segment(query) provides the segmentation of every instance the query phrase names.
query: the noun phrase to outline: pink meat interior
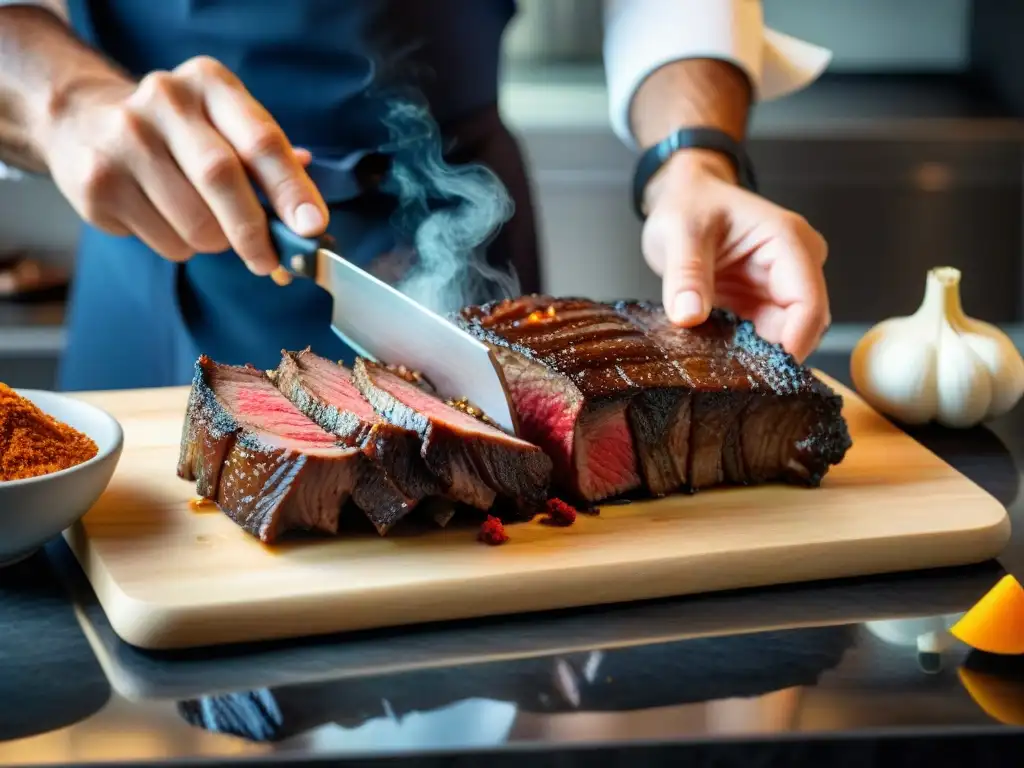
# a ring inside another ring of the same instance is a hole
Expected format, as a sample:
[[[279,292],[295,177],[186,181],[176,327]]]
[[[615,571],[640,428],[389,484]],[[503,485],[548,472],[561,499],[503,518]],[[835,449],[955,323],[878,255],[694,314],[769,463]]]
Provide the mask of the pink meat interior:
[[[565,476],[573,474],[574,441],[576,422],[583,400],[573,395],[545,369],[530,362],[516,353],[500,349],[497,352],[520,423],[520,428],[525,439],[539,446],[554,461],[557,471]]]
[[[377,369],[374,376],[375,383],[402,403],[424,415],[464,432],[489,437],[498,437],[506,441],[513,440],[525,449],[535,449],[531,444],[513,437],[449,405],[389,371]]]
[[[581,417],[575,440],[575,459],[577,464],[579,489],[585,498],[592,499],[607,498],[637,487],[641,482],[625,403],[620,403],[584,413]]]
[[[274,442],[294,450],[318,450],[335,448],[335,438],[306,417],[267,379],[257,371],[223,368],[214,373],[212,384],[218,398],[241,426],[258,433],[265,438],[277,438]]]
[[[298,358],[305,382],[318,397],[342,411],[349,411],[365,422],[376,423],[381,419],[358,390],[352,380],[352,374],[347,368],[315,355],[302,353]]]

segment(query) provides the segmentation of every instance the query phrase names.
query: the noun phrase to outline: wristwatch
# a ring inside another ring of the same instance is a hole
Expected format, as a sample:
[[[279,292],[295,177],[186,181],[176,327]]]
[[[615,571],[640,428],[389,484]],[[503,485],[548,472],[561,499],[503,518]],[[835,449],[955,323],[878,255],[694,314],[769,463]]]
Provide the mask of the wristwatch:
[[[638,161],[633,180],[633,200],[634,208],[639,218],[644,219],[642,203],[645,189],[650,180],[677,151],[690,148],[711,150],[724,155],[734,164],[740,185],[753,192],[757,191],[756,178],[752,164],[742,144],[721,130],[708,127],[690,127],[677,130],[644,152]]]

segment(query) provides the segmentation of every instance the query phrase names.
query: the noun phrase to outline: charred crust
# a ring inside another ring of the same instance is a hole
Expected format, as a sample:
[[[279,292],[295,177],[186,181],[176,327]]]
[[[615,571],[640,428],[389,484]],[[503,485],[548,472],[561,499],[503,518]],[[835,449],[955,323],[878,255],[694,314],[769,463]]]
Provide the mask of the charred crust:
[[[218,365],[206,356],[202,354],[195,364],[190,405],[190,409],[198,422],[205,426],[212,438],[218,439],[238,432],[241,428],[237,421],[218,401],[210,379],[213,367]]]
[[[307,354],[312,355],[311,347],[296,354],[282,349],[282,359],[272,380],[279,390],[295,407],[319,426],[337,437],[340,444],[350,447],[361,447],[371,435],[371,430],[365,429],[361,421],[355,414],[341,409],[313,393],[310,389],[303,385],[301,378],[304,371],[302,357]]]
[[[527,359],[547,365],[551,364],[555,361],[543,356],[538,356],[532,349],[516,342],[511,341],[483,324],[479,317],[468,318],[459,313],[450,318],[455,324],[485,343],[508,349],[526,357]],[[479,309],[484,310],[488,305],[482,305]]]
[[[813,374],[811,369],[801,364],[779,344],[769,342],[757,334],[754,324],[723,308],[714,308],[707,322],[719,328],[727,344],[725,354],[733,358],[748,374],[750,393],[806,400],[815,415],[813,428],[797,447],[806,471],[791,478],[798,484],[818,485],[831,466],[841,462],[852,444],[847,424],[842,415],[843,398]],[[579,376],[562,370],[558,353],[538,354],[527,345],[505,338],[500,327],[525,318],[533,312],[554,306],[560,311],[597,305],[606,307],[635,327],[656,344],[663,346],[638,316],[663,314],[663,305],[659,302],[624,299],[602,304],[580,297],[555,297],[543,294],[532,295],[467,307],[449,317],[454,323],[485,343],[495,347],[508,349],[529,360],[550,368],[578,387],[580,383]],[[617,400],[636,400],[648,418],[633,419],[631,427],[643,441],[652,439],[665,427],[657,416],[662,409],[656,406],[657,397],[641,387],[639,392],[627,388],[623,392],[587,398],[590,403]]]
[[[514,299],[505,299],[467,307],[448,315],[448,320],[489,346],[510,350],[530,361],[547,367],[580,390],[586,391],[586,378],[597,374],[592,369],[584,367],[579,370],[566,370],[566,363],[574,351],[561,349],[543,355],[525,344],[512,340],[488,325],[487,321],[506,316],[510,322],[522,321],[532,312],[556,306],[562,311],[590,308],[595,306],[614,311],[613,305],[598,303],[582,297],[556,297],[545,294],[530,294]],[[620,391],[587,392],[587,402],[596,407],[630,400],[645,388],[631,383]],[[608,360],[610,365],[627,366],[640,361],[618,360]],[[663,359],[657,360],[668,366],[673,364],[666,354]],[[640,328],[637,336],[646,336]],[[625,317],[618,317],[632,326]]]
[[[635,437],[648,444],[658,442],[664,439],[681,402],[688,394],[677,389],[661,388],[654,388],[637,393],[634,401],[638,408],[631,410],[631,425]]]

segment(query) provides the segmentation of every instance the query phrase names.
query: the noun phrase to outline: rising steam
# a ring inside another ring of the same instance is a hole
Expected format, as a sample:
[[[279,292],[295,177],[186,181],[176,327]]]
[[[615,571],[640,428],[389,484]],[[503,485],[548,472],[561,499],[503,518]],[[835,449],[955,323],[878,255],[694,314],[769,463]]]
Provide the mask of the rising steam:
[[[513,268],[505,272],[488,263],[485,257],[486,247],[502,225],[510,219],[514,211],[514,204],[500,179],[489,169],[479,164],[452,166],[444,160],[441,136],[436,124],[426,109],[415,103],[397,100],[391,103],[385,120],[391,143],[383,149],[392,157],[391,170],[384,189],[396,196],[398,203],[395,224],[412,237],[416,253],[414,264],[397,286],[403,293],[438,313],[445,314],[479,301],[518,296],[521,291]]]

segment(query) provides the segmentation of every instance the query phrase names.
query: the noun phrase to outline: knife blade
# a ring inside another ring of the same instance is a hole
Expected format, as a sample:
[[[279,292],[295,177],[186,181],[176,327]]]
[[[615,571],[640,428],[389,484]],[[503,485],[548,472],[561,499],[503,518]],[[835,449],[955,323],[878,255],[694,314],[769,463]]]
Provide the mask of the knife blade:
[[[383,364],[403,365],[424,375],[443,398],[466,398],[506,432],[517,434],[517,425],[503,374],[492,351],[482,342],[444,318],[335,253],[333,239],[327,236],[316,239],[300,237],[276,217],[270,217],[271,238],[283,268],[291,275],[312,279],[333,297],[332,330],[358,355]]]

